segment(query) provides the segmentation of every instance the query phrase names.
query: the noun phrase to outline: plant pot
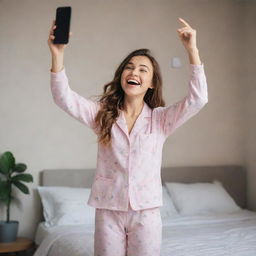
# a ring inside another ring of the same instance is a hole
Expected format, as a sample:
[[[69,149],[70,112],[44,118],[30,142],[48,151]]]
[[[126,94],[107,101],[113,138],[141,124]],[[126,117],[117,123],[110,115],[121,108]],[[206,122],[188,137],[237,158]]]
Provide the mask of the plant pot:
[[[10,221],[8,222],[4,221],[0,221],[0,243],[7,243],[16,241],[18,229],[19,222],[17,221]]]

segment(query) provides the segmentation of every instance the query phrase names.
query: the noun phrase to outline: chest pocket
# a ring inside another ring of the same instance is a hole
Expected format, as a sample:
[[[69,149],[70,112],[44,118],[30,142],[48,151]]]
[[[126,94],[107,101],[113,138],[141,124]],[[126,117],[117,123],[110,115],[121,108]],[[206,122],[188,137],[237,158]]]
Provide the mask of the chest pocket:
[[[144,154],[152,154],[156,152],[157,150],[157,133],[141,133],[139,136],[139,142],[140,152]]]

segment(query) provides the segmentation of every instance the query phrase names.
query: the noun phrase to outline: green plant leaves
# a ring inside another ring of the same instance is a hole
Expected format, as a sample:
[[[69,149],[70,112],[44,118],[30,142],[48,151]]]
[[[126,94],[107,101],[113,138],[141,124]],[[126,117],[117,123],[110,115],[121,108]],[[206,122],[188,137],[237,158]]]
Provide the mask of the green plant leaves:
[[[3,153],[0,158],[0,172],[6,175],[6,173],[7,175],[14,166],[15,164],[15,159],[12,153],[8,151],[4,153]]]
[[[18,181],[13,181],[13,184],[24,193],[27,194],[29,194],[29,190],[26,185],[25,185],[22,183]]]
[[[20,173],[24,172],[27,168],[27,166],[26,165],[22,163],[20,163],[16,164],[13,168],[13,172],[17,172]]]
[[[31,174],[19,174],[17,175],[16,175],[11,178],[11,182],[16,181],[32,182],[33,182],[33,178]]]
[[[7,151],[0,156],[0,203],[4,203],[7,207],[6,211],[7,221],[9,221],[10,211],[10,206],[11,200],[15,198],[11,195],[12,191],[12,185],[14,185],[21,191],[26,194],[29,194],[29,190],[27,186],[22,183],[21,181],[26,182],[33,182],[33,178],[31,174],[24,174],[23,173],[27,168],[26,164],[21,163],[15,164],[15,159],[12,153],[8,151]],[[17,173],[21,173],[23,174],[12,175],[12,174],[16,172]]]

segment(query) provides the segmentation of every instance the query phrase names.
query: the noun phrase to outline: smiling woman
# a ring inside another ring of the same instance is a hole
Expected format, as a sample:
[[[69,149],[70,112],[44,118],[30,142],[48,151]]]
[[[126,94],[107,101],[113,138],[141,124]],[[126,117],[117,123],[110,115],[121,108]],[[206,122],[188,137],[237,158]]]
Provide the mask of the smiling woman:
[[[96,208],[95,216],[94,255],[109,256],[116,255],[139,256],[151,255],[160,256],[162,229],[160,210],[162,204],[161,173],[162,151],[164,142],[174,131],[202,109],[208,100],[206,77],[204,73],[204,65],[196,65],[199,58],[197,49],[195,45],[195,31],[186,24],[186,28],[180,32],[181,38],[189,52],[191,73],[189,84],[189,93],[182,100],[166,107],[162,94],[162,78],[159,65],[148,49],[138,49],[128,54],[120,64],[114,74],[113,80],[104,85],[103,92],[98,101],[93,101],[79,95],[70,88],[68,79],[64,68],[57,72],[51,72],[51,89],[55,103],[73,117],[92,129],[98,135],[98,163],[89,198],[88,205]],[[63,66],[63,48],[59,46],[53,55],[53,68]],[[51,48],[56,47],[48,41]],[[62,49],[57,55],[58,49]]]
[[[129,84],[135,85],[134,84],[142,86],[146,89],[150,88],[151,89],[153,88],[151,78],[152,80],[152,71],[150,71],[153,69],[152,65],[148,59],[147,57],[141,56],[136,56],[131,58],[132,61],[129,61],[126,67],[125,67],[121,77],[121,83],[125,81],[122,80],[126,80]],[[151,70],[150,69],[147,65],[151,66]],[[143,64],[139,64],[141,63],[145,63],[148,65]],[[144,94],[143,97],[145,94],[145,90],[143,90]],[[148,83],[151,86],[147,86]],[[124,91],[125,91],[124,87],[122,87]]]
[[[101,108],[98,113],[95,120],[96,124],[99,128],[99,143],[103,143],[105,145],[111,145],[111,129],[116,120],[120,115],[121,111],[123,111],[126,118],[126,122],[131,122],[132,119],[136,118],[142,110],[144,100],[150,108],[153,108],[165,105],[162,95],[162,78],[159,65],[148,49],[140,49],[132,52],[125,58],[116,70],[113,80],[104,86],[104,91],[100,101],[102,103]],[[132,120],[133,125],[136,120]],[[104,123],[104,125],[99,125]]]

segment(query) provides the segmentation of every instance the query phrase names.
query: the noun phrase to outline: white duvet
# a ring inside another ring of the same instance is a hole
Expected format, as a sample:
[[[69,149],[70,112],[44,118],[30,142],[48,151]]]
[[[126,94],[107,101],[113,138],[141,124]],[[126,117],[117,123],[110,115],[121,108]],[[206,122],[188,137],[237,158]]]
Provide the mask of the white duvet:
[[[161,256],[225,256],[256,256],[256,213],[248,210],[242,210],[233,214],[228,214],[201,216],[181,216],[163,219],[162,247]],[[34,255],[35,256],[93,256],[93,240],[94,226],[83,225],[79,226],[62,226],[55,229],[48,235],[43,240]]]

